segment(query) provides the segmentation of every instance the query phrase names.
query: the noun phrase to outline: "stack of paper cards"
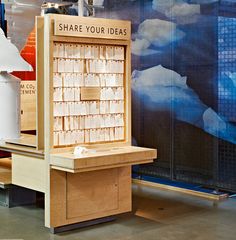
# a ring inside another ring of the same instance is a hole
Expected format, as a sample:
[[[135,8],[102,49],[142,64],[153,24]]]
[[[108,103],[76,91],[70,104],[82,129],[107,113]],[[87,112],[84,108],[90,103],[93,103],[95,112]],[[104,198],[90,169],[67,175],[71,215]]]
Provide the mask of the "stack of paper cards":
[[[84,77],[84,83],[85,87],[98,87],[100,86],[100,82],[99,75],[95,74],[85,74]]]
[[[54,58],[53,61],[53,71],[54,73],[58,73],[58,59]]]
[[[74,58],[73,44],[65,44],[64,47],[64,57],[67,58]]]
[[[54,117],[54,129],[55,131],[59,131],[63,130],[63,117]]]
[[[73,65],[75,74],[76,73],[83,73],[84,69],[84,62],[85,61],[81,60],[75,59],[77,60],[73,60]]]
[[[54,88],[53,98],[54,102],[61,101],[63,101],[63,89],[61,88]]]
[[[62,87],[63,85],[63,78],[62,74],[58,73],[54,73],[53,76],[53,86],[56,87]]]
[[[106,52],[106,59],[109,60],[114,58],[114,47],[110,46],[106,46],[106,50],[105,48]]]
[[[124,47],[115,47],[114,50],[114,60],[124,60],[125,55],[124,52]]]
[[[59,59],[59,57],[63,58],[65,53],[65,51],[64,44],[62,43],[54,43],[53,50],[53,57],[58,57]]]
[[[64,146],[85,143],[93,143],[115,141],[124,140],[125,136],[125,90],[124,86],[125,48],[121,46],[83,44],[71,43],[63,43],[59,42],[54,44],[53,49],[53,103],[54,125],[54,146]],[[85,100],[81,94],[82,88],[98,88],[100,92],[99,100]]]
[[[124,101],[110,101],[110,111],[108,112],[113,113],[124,113]]]

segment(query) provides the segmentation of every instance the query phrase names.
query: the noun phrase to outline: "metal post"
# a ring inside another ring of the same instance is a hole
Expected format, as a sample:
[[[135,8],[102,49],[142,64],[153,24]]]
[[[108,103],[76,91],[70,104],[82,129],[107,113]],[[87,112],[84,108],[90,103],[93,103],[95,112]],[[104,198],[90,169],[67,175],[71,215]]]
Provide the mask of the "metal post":
[[[84,0],[78,0],[78,16],[84,16]]]

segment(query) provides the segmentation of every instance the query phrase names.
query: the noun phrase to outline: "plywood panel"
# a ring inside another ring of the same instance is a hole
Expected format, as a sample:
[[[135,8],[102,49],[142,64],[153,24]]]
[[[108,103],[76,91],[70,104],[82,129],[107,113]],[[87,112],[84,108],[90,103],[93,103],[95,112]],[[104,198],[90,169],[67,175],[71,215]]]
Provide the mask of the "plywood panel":
[[[45,177],[46,179],[45,172],[46,174],[45,167],[45,161],[41,159],[37,158],[22,156],[24,155],[13,154],[12,157],[12,183],[19,186],[42,192],[45,192]]]
[[[104,170],[102,171],[95,171],[87,173],[75,174],[67,173],[67,217],[71,218],[90,215],[95,213],[98,214],[105,211],[113,210],[118,208],[118,169],[113,169],[109,171]]]
[[[49,216],[45,215],[48,217],[47,221],[50,220],[50,223],[46,223],[51,226],[49,227],[54,227],[61,226],[66,224],[66,200],[67,202],[66,195],[66,173],[61,171],[51,170],[50,173],[50,195],[47,195],[47,193],[46,193],[46,197],[50,199],[47,200],[50,204],[49,208],[46,210],[50,210],[50,212]]]
[[[119,168],[97,171],[93,171],[85,173],[73,174],[69,174],[61,171],[51,170],[50,201],[51,212],[50,227],[56,227],[76,223],[118,214],[131,211],[131,166]]]
[[[131,166],[129,166],[125,167],[119,168],[119,209],[121,213],[124,212],[128,212],[132,210],[132,198],[131,179]]]
[[[36,128],[36,81],[22,81],[21,84],[21,129],[22,131],[31,130],[35,130]]]
[[[45,87],[44,91],[45,103],[45,119],[46,129],[45,133],[46,135],[49,129],[50,147],[63,147],[81,144],[83,143],[100,144],[106,144],[110,142],[110,144],[122,142],[125,146],[129,142],[130,145],[131,133],[130,126],[126,126],[129,120],[124,119],[125,114],[128,118],[131,114],[126,112],[131,110],[126,106],[118,113],[108,113],[112,119],[110,122],[112,122],[116,116],[117,125],[107,124],[101,129],[97,126],[87,126],[85,131],[83,133],[85,137],[77,137],[78,128],[69,126],[70,130],[62,129],[60,127],[53,132],[53,124],[54,120],[53,115],[53,106],[52,95],[54,89],[52,84],[53,60],[65,61],[60,57],[62,56],[52,59],[53,43],[68,44],[83,43],[88,43],[98,47],[98,45],[104,44],[104,47],[112,48],[111,43],[117,53],[119,49],[123,49],[122,54],[113,54],[105,56],[107,62],[111,69],[113,69],[116,62],[123,71],[115,73],[118,75],[122,73],[122,78],[127,77],[128,70],[126,69],[130,68],[130,58],[125,59],[127,55],[127,47],[130,48],[130,43],[131,23],[127,21],[99,19],[89,18],[83,18],[68,16],[51,15],[45,16],[45,29],[44,44],[38,45],[38,52],[44,52],[39,50],[45,48],[44,54],[44,58],[38,58],[42,63],[44,59],[44,81]],[[100,98],[99,90],[92,94],[92,98],[89,91],[85,92],[82,88],[81,95],[86,100],[96,100]],[[127,99],[124,99],[125,105],[127,105],[126,101],[128,98],[127,89],[131,89],[126,83],[126,79],[124,79],[123,87],[120,86],[116,88],[124,88],[126,93],[122,93],[122,96],[125,95]],[[104,28],[104,35],[102,32],[93,34],[92,30],[94,27],[98,29]],[[80,27],[77,25],[83,25],[83,32],[79,31]],[[97,58],[95,53],[91,58]],[[65,55],[64,58],[71,58],[71,54],[69,57]],[[68,66],[65,70],[70,72]],[[42,34],[39,40],[44,38]],[[130,84],[129,79],[127,79],[127,83]],[[108,73],[110,74],[113,72],[109,70]],[[55,144],[53,145],[53,139],[55,140]],[[117,87],[111,85],[114,89]],[[85,139],[87,141],[82,141],[81,139]],[[39,72],[42,72],[42,67]],[[120,58],[121,55],[125,57]],[[77,138],[75,141],[75,134]],[[42,96],[40,93],[38,96]],[[89,116],[90,121],[91,116]]]

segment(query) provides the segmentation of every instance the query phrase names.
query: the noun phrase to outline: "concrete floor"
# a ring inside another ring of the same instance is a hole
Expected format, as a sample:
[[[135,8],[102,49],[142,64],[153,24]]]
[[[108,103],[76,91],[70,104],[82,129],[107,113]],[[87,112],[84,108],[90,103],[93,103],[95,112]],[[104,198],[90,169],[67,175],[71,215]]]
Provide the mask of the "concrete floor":
[[[133,188],[133,213],[126,214],[119,216],[116,221],[108,223],[55,235],[50,234],[48,229],[44,228],[44,210],[33,207],[19,207],[8,209],[0,206],[0,239],[48,240],[66,239],[71,240],[138,240],[226,240],[236,240],[236,199],[231,199],[220,203],[218,207],[214,207],[212,202],[178,193],[167,191],[163,191],[147,187],[134,185]]]

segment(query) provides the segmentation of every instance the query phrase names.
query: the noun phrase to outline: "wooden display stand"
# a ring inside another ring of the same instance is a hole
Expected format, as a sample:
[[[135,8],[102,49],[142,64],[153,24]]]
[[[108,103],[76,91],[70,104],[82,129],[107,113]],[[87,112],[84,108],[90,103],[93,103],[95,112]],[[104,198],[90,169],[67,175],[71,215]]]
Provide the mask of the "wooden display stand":
[[[156,159],[156,150],[131,146],[131,91],[130,80],[131,72],[130,45],[131,27],[130,22],[125,21],[55,15],[48,14],[43,18],[37,17],[37,133],[36,140],[25,137],[17,142],[10,141],[0,146],[1,150],[12,151],[12,176],[14,184],[45,193],[45,225],[53,229],[67,225],[81,223],[92,220],[107,217],[126,212],[131,211],[131,165],[149,163]],[[82,146],[87,148],[86,152],[80,155],[73,155],[74,146]]]

